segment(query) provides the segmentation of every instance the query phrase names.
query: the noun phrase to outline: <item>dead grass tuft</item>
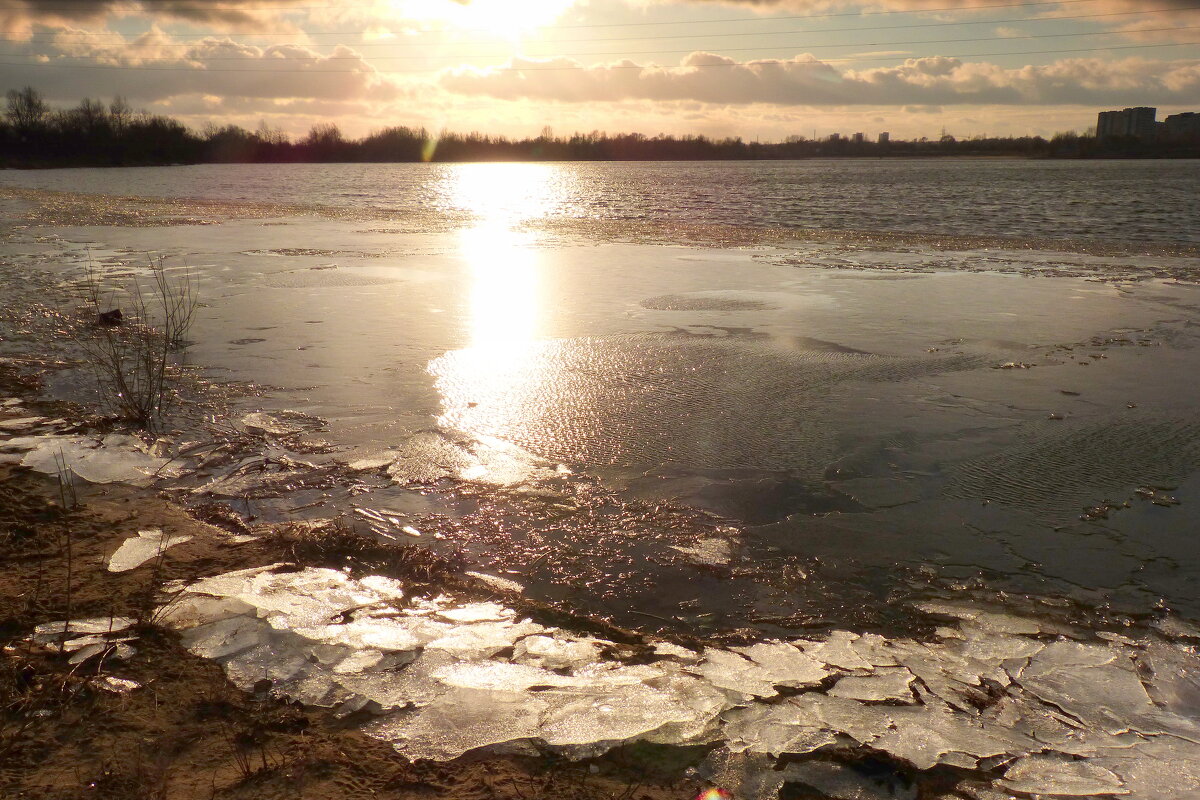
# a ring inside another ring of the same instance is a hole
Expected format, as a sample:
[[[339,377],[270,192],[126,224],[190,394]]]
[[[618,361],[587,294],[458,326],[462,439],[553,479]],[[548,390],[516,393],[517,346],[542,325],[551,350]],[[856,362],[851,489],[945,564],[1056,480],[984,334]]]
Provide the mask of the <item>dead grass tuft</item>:
[[[317,528],[302,524],[280,526],[273,535],[276,544],[300,564],[341,569],[349,567],[354,574],[382,574],[417,585],[457,583],[461,578],[463,563],[434,553],[423,547],[415,545],[397,545],[372,541],[340,522],[335,521]]]

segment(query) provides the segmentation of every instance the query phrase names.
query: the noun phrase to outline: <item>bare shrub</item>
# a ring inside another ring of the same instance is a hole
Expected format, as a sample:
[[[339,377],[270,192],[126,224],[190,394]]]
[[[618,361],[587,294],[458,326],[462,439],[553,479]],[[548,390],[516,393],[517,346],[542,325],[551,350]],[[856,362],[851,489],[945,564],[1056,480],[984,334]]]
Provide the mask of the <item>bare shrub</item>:
[[[154,431],[167,412],[174,397],[171,384],[175,373],[173,355],[185,346],[198,304],[192,274],[186,268],[175,275],[169,274],[161,259],[149,263],[151,281],[147,287],[136,275],[123,282],[107,282],[89,266],[83,281],[83,289],[94,323],[90,335],[80,338],[87,362],[96,379],[102,403],[135,425]]]

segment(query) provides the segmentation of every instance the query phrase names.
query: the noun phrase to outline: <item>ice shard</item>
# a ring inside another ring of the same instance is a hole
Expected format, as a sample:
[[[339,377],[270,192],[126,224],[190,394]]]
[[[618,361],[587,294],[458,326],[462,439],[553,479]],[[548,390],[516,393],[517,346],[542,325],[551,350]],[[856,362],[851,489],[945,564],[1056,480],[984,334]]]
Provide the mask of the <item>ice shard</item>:
[[[881,668],[872,674],[864,676],[850,675],[841,677],[829,692],[830,696],[873,702],[893,701],[908,704],[912,704],[917,702],[910,685],[916,677],[905,667],[894,668]]]
[[[1109,770],[1082,760],[1073,760],[1060,756],[1036,754],[1017,760],[1006,772],[999,785],[1011,790],[1029,794],[1074,797],[1124,795],[1129,794],[1119,777]]]
[[[166,534],[159,528],[139,530],[136,536],[125,539],[114,553],[108,558],[107,569],[111,572],[122,572],[132,570],[145,563],[160,556],[169,548],[190,541],[193,537],[189,535],[177,534]]]

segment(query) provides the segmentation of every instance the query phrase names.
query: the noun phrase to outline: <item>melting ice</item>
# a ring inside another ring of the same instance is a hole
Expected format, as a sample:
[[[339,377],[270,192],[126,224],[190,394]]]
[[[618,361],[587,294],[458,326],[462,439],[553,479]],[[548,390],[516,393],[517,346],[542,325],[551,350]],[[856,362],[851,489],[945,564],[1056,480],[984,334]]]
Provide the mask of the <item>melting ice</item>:
[[[161,614],[194,653],[221,661],[230,678],[245,689],[268,677],[276,693],[342,713],[373,712],[363,731],[388,741],[408,758],[447,760],[484,747],[539,748],[576,758],[593,757],[627,741],[714,745],[703,773],[750,798],[775,798],[785,783],[865,797],[914,797],[907,785],[820,759],[796,762],[796,756],[830,749],[882,753],[909,770],[958,767],[960,791],[981,798],[1001,787],[1010,794],[1070,797],[1118,795],[1149,800],[1200,795],[1200,659],[1192,647],[1165,636],[1102,639],[1053,624],[961,606],[926,609],[958,620],[931,643],[836,631],[822,641],[768,641],[741,648],[708,648],[699,653],[661,641],[651,663],[629,664],[603,653],[620,653],[621,645],[541,625],[498,603],[409,596],[402,583],[379,576],[355,579],[333,570],[274,565],[204,579],[183,589]]]

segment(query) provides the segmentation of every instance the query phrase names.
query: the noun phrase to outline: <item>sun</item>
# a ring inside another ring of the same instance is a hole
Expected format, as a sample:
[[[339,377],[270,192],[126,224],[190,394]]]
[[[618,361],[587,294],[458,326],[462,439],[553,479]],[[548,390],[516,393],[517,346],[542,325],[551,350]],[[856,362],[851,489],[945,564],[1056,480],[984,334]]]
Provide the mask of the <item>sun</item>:
[[[439,22],[450,27],[487,33],[506,39],[514,39],[535,29],[551,24],[574,4],[575,0],[487,0],[435,0],[415,3],[408,0],[393,0],[392,5],[395,10],[415,18]]]

